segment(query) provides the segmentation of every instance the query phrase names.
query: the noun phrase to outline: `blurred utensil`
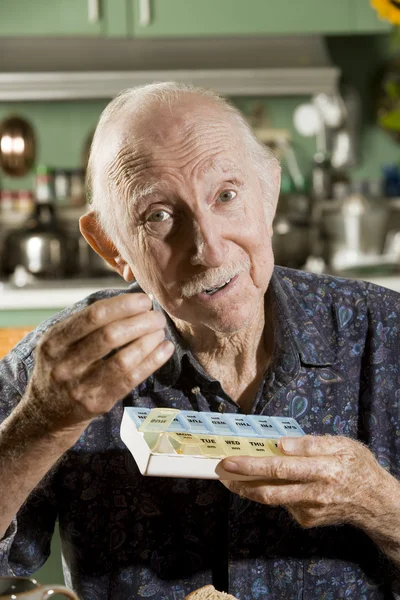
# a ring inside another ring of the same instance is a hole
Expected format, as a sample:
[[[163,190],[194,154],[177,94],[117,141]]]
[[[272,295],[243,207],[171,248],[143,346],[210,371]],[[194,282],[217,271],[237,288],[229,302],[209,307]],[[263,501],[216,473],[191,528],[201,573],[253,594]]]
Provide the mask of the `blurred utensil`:
[[[321,93],[315,95],[313,98],[313,103],[320,114],[323,122],[325,126],[334,129],[338,128],[343,122],[346,111],[343,100],[339,94],[331,94]]]
[[[29,172],[33,165],[35,160],[35,138],[34,131],[29,122],[24,119],[17,116],[11,116],[2,121],[0,125],[0,166],[7,175],[14,177],[20,177]]]
[[[307,224],[297,223],[291,220],[283,214],[278,214],[274,221],[272,242],[275,264],[292,268],[299,268],[304,265],[310,252],[310,243],[309,228]]]
[[[282,159],[286,162],[288,172],[292,180],[296,190],[300,192],[304,190],[305,182],[305,178],[303,174],[300,169],[298,161],[291,142],[287,137],[281,136],[283,137],[277,136],[276,141],[276,145],[280,150],[282,155]]]
[[[11,230],[7,235],[4,242],[4,251],[2,259],[2,270],[7,275],[12,275],[18,266],[22,266],[29,273],[37,277],[46,278],[52,277],[59,278],[72,274],[76,271],[78,253],[73,241],[59,226],[54,213],[54,208],[51,204],[37,203],[33,213],[22,228]]]
[[[310,214],[309,199],[306,195],[295,192],[288,185],[288,189],[284,188],[287,177],[283,179],[281,195],[279,200],[276,214],[273,225],[273,230],[272,245],[276,264],[293,268],[299,268],[304,265],[310,252]]]
[[[116,276],[116,271],[98,254],[94,251],[81,234],[80,233],[78,242],[79,246],[79,264],[81,273],[82,273],[90,277],[97,276],[107,276],[112,275]]]
[[[325,245],[326,258],[329,265],[335,272],[372,262],[383,253],[388,224],[389,209],[387,205],[382,199],[368,198],[363,193],[363,187],[361,182],[354,182],[350,194],[337,199],[324,202],[321,207],[321,230]]]
[[[341,85],[341,93],[343,112],[343,118],[339,128],[334,131],[332,135],[332,140],[331,161],[333,168],[342,170],[357,166],[359,153],[359,139],[361,108],[361,103],[358,91],[352,85]]]

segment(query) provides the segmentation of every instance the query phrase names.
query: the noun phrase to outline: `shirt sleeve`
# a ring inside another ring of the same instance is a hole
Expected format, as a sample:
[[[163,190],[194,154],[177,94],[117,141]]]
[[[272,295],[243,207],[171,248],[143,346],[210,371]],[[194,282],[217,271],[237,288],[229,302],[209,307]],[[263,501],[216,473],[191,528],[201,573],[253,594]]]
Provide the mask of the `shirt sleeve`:
[[[56,464],[32,492],[14,519],[0,543],[0,575],[8,575],[12,573],[16,575],[23,576],[32,574],[44,564],[50,553],[51,541],[58,513],[57,478],[58,469]],[[43,322],[34,330],[22,339],[19,343],[0,363],[0,423],[4,421],[16,406],[25,392],[29,378],[34,366],[34,350],[42,335],[52,326],[100,299],[112,297],[126,292],[133,293],[141,290],[136,286],[132,286],[129,290],[116,289],[101,290],[65,309]]]
[[[364,416],[362,426],[366,441],[374,453],[379,463],[400,481],[400,437],[398,433],[400,426],[400,294],[375,285],[370,284],[368,292],[368,307],[367,311],[368,331],[365,347],[360,395],[361,408]]]
[[[55,494],[52,484],[53,477],[50,471],[30,495],[13,520],[4,536],[0,541],[0,575],[31,575],[43,565],[50,553],[50,545],[57,515],[57,507]],[[0,363],[0,422],[4,421],[18,404],[25,390],[29,377],[29,370],[19,354],[17,348],[10,352]],[[6,494],[8,490],[2,490],[2,494]],[[24,344],[29,343],[25,337]]]
[[[400,482],[400,437],[398,433],[400,426],[400,294],[382,287],[370,284],[368,288],[367,316],[368,322],[368,333],[365,342],[364,364],[360,398],[363,413],[362,427],[366,441],[381,466],[390,472]],[[400,568],[390,562],[389,569],[393,583],[392,592],[395,598],[400,598]]]

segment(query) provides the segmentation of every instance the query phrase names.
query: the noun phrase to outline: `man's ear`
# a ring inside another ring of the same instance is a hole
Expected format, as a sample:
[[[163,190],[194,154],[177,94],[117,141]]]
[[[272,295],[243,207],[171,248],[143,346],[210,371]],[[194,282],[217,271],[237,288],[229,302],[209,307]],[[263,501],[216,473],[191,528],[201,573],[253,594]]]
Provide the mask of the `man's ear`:
[[[97,253],[115,270],[128,282],[134,280],[134,275],[130,267],[120,254],[116,247],[103,230],[99,222],[95,211],[92,211],[80,217],[79,224],[81,233],[93,250]]]

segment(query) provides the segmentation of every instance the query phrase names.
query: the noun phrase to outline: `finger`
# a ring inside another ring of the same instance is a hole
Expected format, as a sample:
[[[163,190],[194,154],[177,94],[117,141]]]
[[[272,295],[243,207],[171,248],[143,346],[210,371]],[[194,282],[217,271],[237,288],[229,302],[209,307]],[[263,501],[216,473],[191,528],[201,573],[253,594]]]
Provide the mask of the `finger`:
[[[146,311],[150,310],[152,306],[151,300],[144,294],[140,293],[129,294],[125,293],[120,295],[95,302],[78,313],[73,315],[52,327],[44,336],[39,345],[40,351],[47,357],[51,359],[57,358],[63,354],[68,346],[87,336],[94,331],[116,320],[124,319]]]
[[[165,333],[164,328],[166,324],[166,320],[163,314],[158,311],[148,311],[129,318],[112,322],[105,326],[95,331],[82,340],[70,347],[66,355],[62,360],[53,370],[53,379],[60,382],[69,380],[72,376],[75,377],[81,376],[90,365],[109,354],[112,350],[120,348],[137,339],[152,332],[160,330],[165,338]]]
[[[305,457],[244,457],[227,458],[220,462],[221,467],[227,472],[233,473],[250,477],[261,477],[265,480],[273,482],[281,480],[284,481],[330,481],[337,476],[340,466],[334,457],[317,457],[313,458]]]
[[[236,493],[241,497],[246,498],[259,503],[272,506],[301,505],[305,506],[314,504],[312,499],[313,491],[308,485],[299,483],[289,483],[265,484],[265,482],[257,481],[244,482],[238,481],[225,481],[224,484],[232,493]]]
[[[164,340],[163,332],[157,331],[142,337],[123,348],[113,356],[100,363],[87,374],[71,392],[72,397],[79,403],[84,405],[89,414],[94,415],[109,411],[115,403],[146,379],[164,364],[172,355],[175,349],[171,342]]]
[[[333,436],[329,435],[321,436],[308,436],[296,437],[287,437],[279,439],[279,447],[285,454],[293,456],[328,456],[342,451],[348,445],[354,443],[354,441],[343,436]]]

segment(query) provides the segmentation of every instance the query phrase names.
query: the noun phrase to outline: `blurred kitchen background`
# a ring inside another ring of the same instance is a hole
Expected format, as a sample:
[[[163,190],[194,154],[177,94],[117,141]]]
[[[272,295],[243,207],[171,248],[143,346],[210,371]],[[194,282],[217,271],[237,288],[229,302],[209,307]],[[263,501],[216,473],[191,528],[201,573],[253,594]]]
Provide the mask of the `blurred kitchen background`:
[[[400,36],[394,22],[400,22],[400,10],[386,0],[234,0],[0,0],[0,327],[26,329],[100,287],[125,286],[124,282],[91,250],[78,232],[78,217],[86,210],[85,169],[93,131],[103,107],[121,90],[134,85],[172,79],[213,88],[229,97],[243,112],[260,140],[274,148],[282,163],[281,197],[274,225],[273,245],[277,264],[375,281],[400,291]]]
[[[126,286],[80,238],[77,219],[87,208],[84,181],[89,146],[98,117],[110,99],[120,91],[133,85],[173,79],[213,88],[229,97],[243,112],[261,141],[274,147],[282,163],[282,196],[274,224],[274,248],[277,264],[375,281],[400,291],[400,37],[395,23],[400,21],[398,3],[385,0],[315,0],[0,0],[0,357],[39,322],[101,287]],[[62,582],[58,535],[54,536],[52,556],[36,577],[42,582]]]

